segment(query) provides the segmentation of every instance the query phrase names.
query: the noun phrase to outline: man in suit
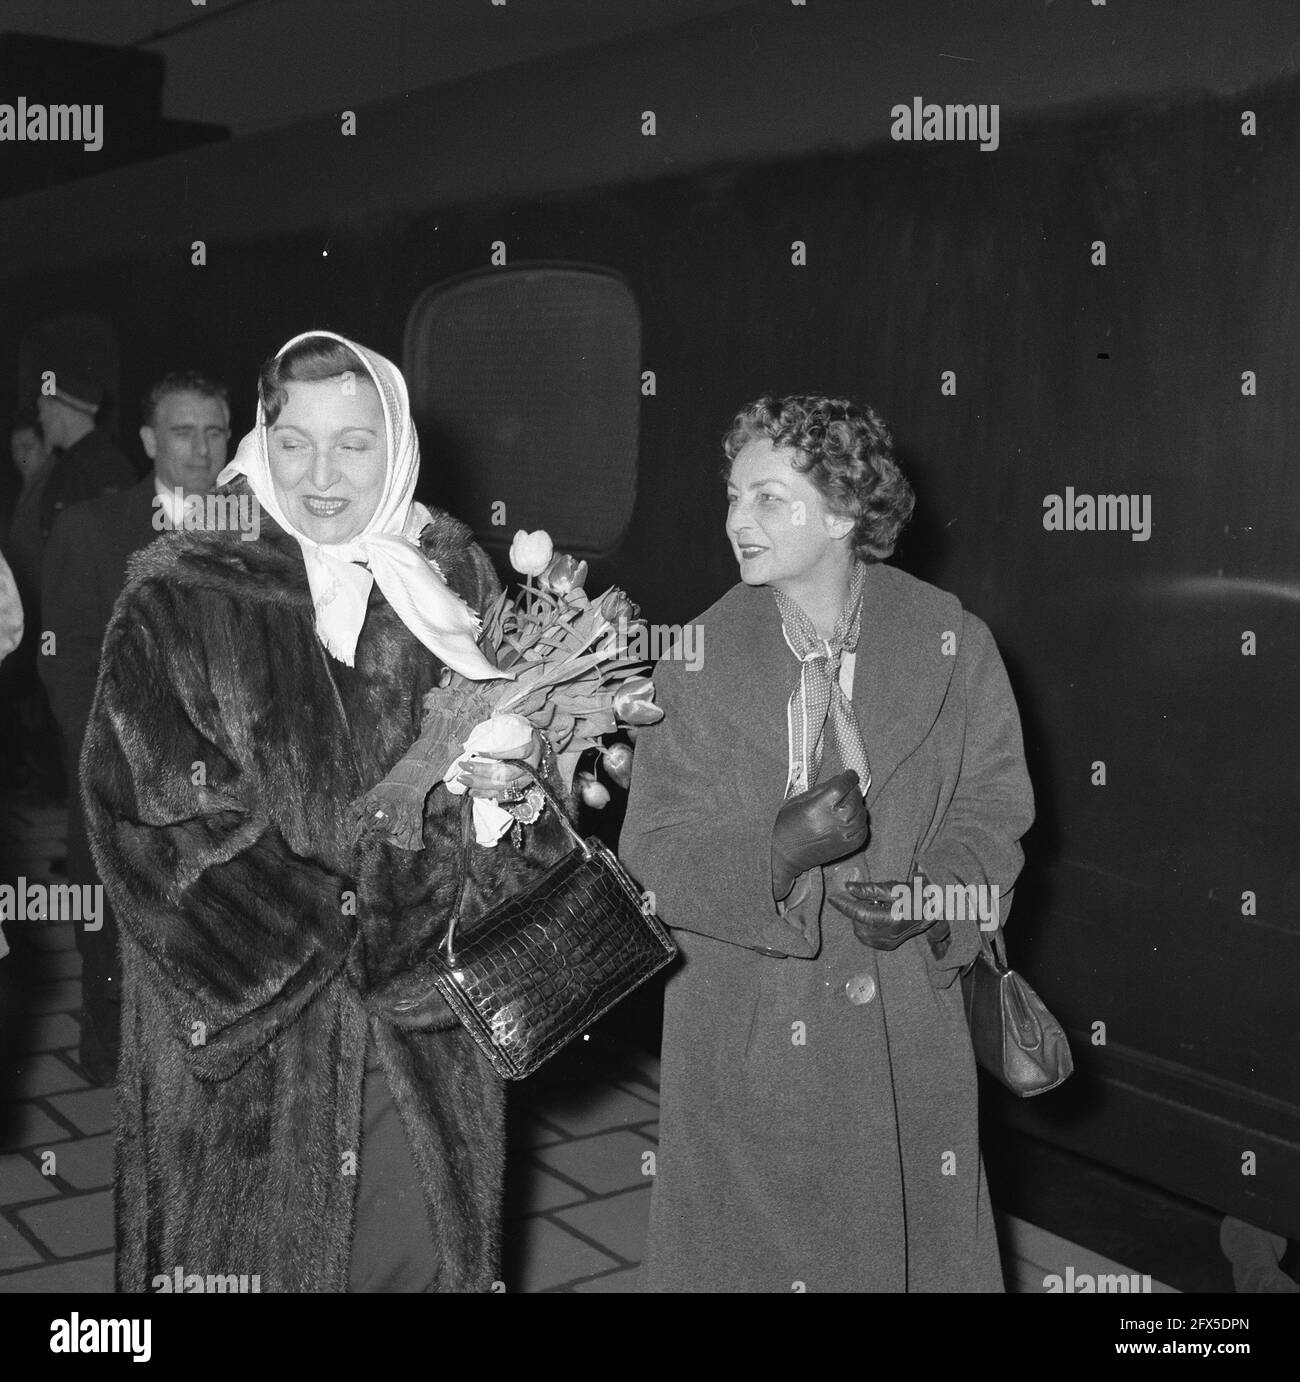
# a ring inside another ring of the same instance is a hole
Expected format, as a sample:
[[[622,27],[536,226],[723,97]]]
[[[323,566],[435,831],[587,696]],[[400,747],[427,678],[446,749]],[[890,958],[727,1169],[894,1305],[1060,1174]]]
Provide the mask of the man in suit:
[[[102,640],[117,598],[124,585],[128,558],[167,529],[182,524],[185,498],[207,494],[225,463],[231,424],[227,388],[195,373],[172,373],[155,383],[142,400],[141,441],[153,467],[148,477],[122,492],[70,506],[55,522],[44,556],[42,584],[43,627],[54,634],[53,654],[40,658],[40,671],[64,740],[74,779],[96,686]],[[120,979],[114,918],[105,904],[99,931],[77,930],[77,942],[83,958],[83,998],[80,1061],[90,1077],[101,1083],[111,1083],[116,1061],[120,1006]],[[70,884],[97,883],[85,830],[78,782],[74,781],[70,797],[67,870]]]

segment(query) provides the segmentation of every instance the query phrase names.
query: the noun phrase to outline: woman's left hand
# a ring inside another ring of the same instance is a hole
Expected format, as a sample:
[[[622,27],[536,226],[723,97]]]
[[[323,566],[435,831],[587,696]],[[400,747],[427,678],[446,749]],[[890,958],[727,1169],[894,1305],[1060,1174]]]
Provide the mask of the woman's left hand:
[[[908,903],[913,895],[912,884],[890,882],[872,883],[849,877],[839,881],[843,890],[828,894],[831,904],[851,920],[856,938],[863,944],[873,949],[893,951],[906,941],[927,932],[932,948],[938,949],[949,936],[949,925],[943,918],[912,917]],[[923,875],[919,875],[923,893],[926,882]]]
[[[459,781],[467,787],[472,797],[500,800],[504,794],[524,791],[534,779],[512,765],[498,761],[502,758],[518,758],[527,761],[534,770],[541,764],[542,744],[540,733],[534,729],[526,751],[501,750],[490,753],[481,752],[464,760],[458,774]]]

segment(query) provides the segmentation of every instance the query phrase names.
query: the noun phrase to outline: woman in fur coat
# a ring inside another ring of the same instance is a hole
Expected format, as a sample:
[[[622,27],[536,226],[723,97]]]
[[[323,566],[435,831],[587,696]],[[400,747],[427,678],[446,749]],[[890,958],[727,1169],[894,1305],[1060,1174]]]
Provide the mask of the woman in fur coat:
[[[116,1143],[119,1290],[162,1290],[180,1278],[244,1276],[262,1291],[484,1291],[496,1279],[504,1151],[502,1082],[435,992],[430,960],[462,888],[462,802],[440,785],[428,797],[419,852],[370,841],[354,846],[348,805],[385,775],[419,734],[423,700],[447,666],[478,680],[499,675],[476,648],[477,618],[500,589],[489,561],[460,521],[412,502],[419,456],[403,378],[387,359],[330,332],[295,338],[262,370],[257,424],[218,481],[256,508],[256,540],[238,530],[172,533],[138,555],[110,626],[83,757],[84,798],[95,860],[122,923],[124,1000]],[[518,838],[471,849],[463,903],[469,918],[525,885],[568,846],[558,822],[544,817]],[[516,785],[516,770],[479,759],[461,777],[474,796],[499,796]]]
[[[674,932],[685,961],[667,984],[663,1040],[660,1140],[642,1287],[659,1291],[1001,1291],[1003,1282],[978,1143],[976,1076],[959,975],[979,953],[979,925],[1005,918],[1033,808],[1015,702],[990,631],[952,596],[883,564],[914,502],[879,417],[842,400],[802,396],[760,400],[738,415],[726,439],[729,535],[741,582],[696,620],[702,666],[665,658],[654,671],[664,722],[640,737],[620,852]]]

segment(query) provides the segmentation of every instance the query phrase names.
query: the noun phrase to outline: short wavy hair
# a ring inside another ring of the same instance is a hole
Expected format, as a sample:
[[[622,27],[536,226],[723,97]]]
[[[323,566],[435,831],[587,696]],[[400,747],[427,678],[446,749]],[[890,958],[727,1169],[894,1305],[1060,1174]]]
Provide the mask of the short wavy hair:
[[[778,398],[770,395],[759,398],[736,414],[722,442],[728,462],[722,473],[726,479],[736,455],[749,441],[767,439],[775,446],[793,448],[798,454],[791,463],[816,486],[832,513],[854,519],[852,543],[856,555],[865,562],[881,561],[892,555],[902,530],[912,515],[916,495],[895,461],[889,427],[873,409],[842,399],[811,395],[794,395]]]
[[[369,371],[357,354],[344,344],[329,337],[312,335],[306,337],[279,356],[270,358],[263,364],[259,377],[259,395],[268,428],[274,424],[288,400],[286,384],[290,382],[317,382],[350,374],[359,380],[372,383]]]

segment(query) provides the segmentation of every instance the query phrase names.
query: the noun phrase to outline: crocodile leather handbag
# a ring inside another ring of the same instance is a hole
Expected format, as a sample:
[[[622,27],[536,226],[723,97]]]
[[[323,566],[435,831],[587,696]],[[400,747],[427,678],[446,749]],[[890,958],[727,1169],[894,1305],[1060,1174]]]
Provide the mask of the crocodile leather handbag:
[[[962,979],[966,1011],[976,1062],[1019,1097],[1027,1097],[1051,1090],[1064,1081],[1074,1069],[1068,1041],[1062,1028],[1027,982],[1018,973],[1008,967],[1000,930],[991,945],[987,935],[981,931],[981,953]]]
[[[510,1079],[524,1079],[674,958],[678,950],[648,901],[612,853],[596,839],[582,840],[546,783],[521,759],[502,759],[530,773],[574,842],[574,849],[554,863],[527,890],[516,893],[478,918],[463,936],[458,932],[459,903],[435,959],[437,989],[501,1076]],[[473,839],[468,795],[463,808],[465,878]]]

